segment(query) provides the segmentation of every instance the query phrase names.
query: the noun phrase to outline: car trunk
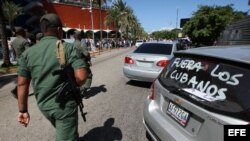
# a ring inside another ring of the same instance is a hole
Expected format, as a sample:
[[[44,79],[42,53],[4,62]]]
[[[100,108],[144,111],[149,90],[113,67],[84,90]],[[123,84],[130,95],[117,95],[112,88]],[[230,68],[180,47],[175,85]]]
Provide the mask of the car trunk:
[[[135,64],[131,65],[131,68],[136,69],[141,69],[151,71],[161,71],[162,69],[162,67],[157,66],[157,62],[159,62],[161,60],[170,60],[170,56],[166,55],[150,54],[135,54],[135,53],[131,55],[131,57],[135,62]]]
[[[218,140],[223,140],[224,129],[224,125],[244,125],[249,124],[249,115],[248,111],[250,106],[249,101],[249,88],[244,85],[250,80],[249,69],[238,63],[231,62],[227,64],[228,62],[223,63],[223,60],[204,60],[200,58],[174,58],[169,65],[169,67],[163,70],[158,79],[154,85],[156,103],[159,104],[162,114],[177,130],[181,132],[184,137],[190,140],[205,141]]]

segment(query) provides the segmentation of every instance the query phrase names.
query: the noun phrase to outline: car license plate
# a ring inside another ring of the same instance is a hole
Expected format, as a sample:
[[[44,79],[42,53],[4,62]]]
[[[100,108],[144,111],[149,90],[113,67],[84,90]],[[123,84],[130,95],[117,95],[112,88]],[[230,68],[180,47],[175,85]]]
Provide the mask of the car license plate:
[[[143,67],[152,67],[152,63],[146,62],[140,62],[139,64],[138,62],[138,66]]]
[[[184,127],[185,127],[188,121],[189,117],[189,113],[182,108],[172,102],[169,102],[169,104],[167,110],[167,114],[168,114],[175,120]]]

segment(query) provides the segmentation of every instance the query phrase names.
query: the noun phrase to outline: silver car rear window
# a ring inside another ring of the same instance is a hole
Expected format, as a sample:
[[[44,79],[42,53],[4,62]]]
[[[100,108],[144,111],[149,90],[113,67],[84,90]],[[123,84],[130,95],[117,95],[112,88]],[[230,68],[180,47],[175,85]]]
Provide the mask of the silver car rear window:
[[[172,46],[174,45],[170,44],[166,44],[154,43],[145,43],[143,44],[134,51],[134,53],[145,53],[156,54],[160,54],[171,55],[172,51]]]
[[[248,84],[250,79],[250,72],[249,67],[239,65],[234,63],[224,62],[220,60],[213,60],[193,58],[189,58],[175,57],[171,61],[167,68],[164,69],[160,75],[159,79],[163,86],[170,90],[173,94],[177,94],[194,103],[209,110],[216,112],[228,114],[234,116],[240,116],[241,118],[245,118],[250,119],[250,88]]]

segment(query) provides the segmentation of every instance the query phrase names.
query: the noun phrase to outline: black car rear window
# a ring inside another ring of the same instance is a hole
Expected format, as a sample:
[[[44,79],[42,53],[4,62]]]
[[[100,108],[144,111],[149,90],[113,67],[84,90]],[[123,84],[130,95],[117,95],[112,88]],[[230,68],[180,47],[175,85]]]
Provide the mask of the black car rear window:
[[[168,44],[154,43],[145,43],[143,44],[134,51],[134,53],[145,53],[156,54],[160,54],[171,55],[172,51],[172,46],[173,46],[172,44]]]
[[[167,68],[164,69],[160,75],[159,79],[162,84],[167,88],[171,88],[176,87],[179,91],[179,95],[203,107],[216,112],[222,113],[229,114],[233,116],[240,116],[241,119],[247,117],[237,113],[248,114],[248,120],[250,116],[249,112],[250,106],[250,88],[249,84],[250,76],[250,72],[249,68],[238,65],[238,64],[220,61],[211,60],[203,59],[190,58],[175,57],[171,61]]]

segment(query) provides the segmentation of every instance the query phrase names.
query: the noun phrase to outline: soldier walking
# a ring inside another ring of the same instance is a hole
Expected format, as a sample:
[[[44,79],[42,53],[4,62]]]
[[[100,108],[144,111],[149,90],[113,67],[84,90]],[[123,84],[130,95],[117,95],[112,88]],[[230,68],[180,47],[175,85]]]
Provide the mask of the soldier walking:
[[[29,41],[25,38],[27,38],[25,30],[21,27],[16,27],[16,38],[11,42],[11,46],[14,50],[16,57],[17,64],[19,64],[19,59],[21,55],[24,51],[30,47]],[[15,86],[15,88],[11,90],[11,93],[14,98],[17,98],[17,86]]]
[[[26,49],[30,47],[29,41],[27,39],[26,33],[24,29],[21,27],[17,27],[16,30],[16,38],[11,42],[11,46],[13,47],[16,54],[17,64],[18,62],[18,58],[19,60],[20,56],[25,50]]]
[[[60,18],[55,14],[47,14],[40,18],[40,26],[44,36],[40,41],[22,54],[19,61],[18,76],[18,106],[19,110],[18,117],[18,122],[25,127],[29,124],[30,118],[28,107],[28,97],[29,87],[31,79],[35,97],[37,101],[38,107],[42,113],[51,123],[55,127],[56,131],[56,141],[77,141],[78,137],[78,112],[77,103],[72,92],[73,91],[66,91],[62,101],[57,101],[57,97],[64,86],[69,83],[66,78],[61,75],[51,75],[55,72],[62,67],[57,55],[58,48],[56,43],[61,39],[63,31],[62,30],[62,24]],[[87,70],[85,69],[87,66],[76,49],[73,44],[68,43],[64,42],[62,50],[63,50],[64,61],[74,70],[73,73],[74,78],[77,85],[80,86],[84,84],[87,78]]]
[[[81,86],[82,97],[87,98],[90,96],[88,92],[92,83],[92,79],[93,75],[91,70],[90,67],[92,65],[91,61],[91,57],[89,52],[88,49],[87,45],[85,43],[81,43],[81,32],[79,31],[75,31],[74,35],[74,39],[75,39],[73,43],[74,43],[74,45],[78,50],[81,54],[84,59],[86,64],[87,64],[87,68],[86,68],[88,73],[88,77],[84,85]]]

